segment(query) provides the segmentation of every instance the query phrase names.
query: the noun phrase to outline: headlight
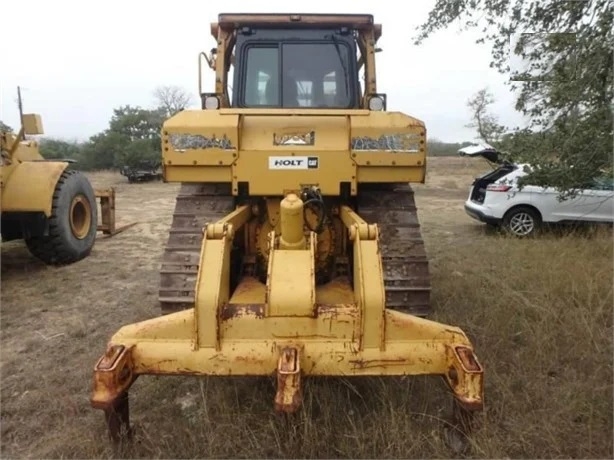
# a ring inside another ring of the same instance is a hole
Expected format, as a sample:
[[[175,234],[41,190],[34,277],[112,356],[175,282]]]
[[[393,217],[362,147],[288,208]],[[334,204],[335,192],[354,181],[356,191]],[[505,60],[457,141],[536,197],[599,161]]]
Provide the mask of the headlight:
[[[368,104],[369,110],[374,111],[380,111],[385,110],[385,101],[383,97],[379,95],[377,95],[370,98]]]
[[[215,96],[206,96],[204,100],[204,108],[207,110],[214,110],[219,108],[219,99]]]

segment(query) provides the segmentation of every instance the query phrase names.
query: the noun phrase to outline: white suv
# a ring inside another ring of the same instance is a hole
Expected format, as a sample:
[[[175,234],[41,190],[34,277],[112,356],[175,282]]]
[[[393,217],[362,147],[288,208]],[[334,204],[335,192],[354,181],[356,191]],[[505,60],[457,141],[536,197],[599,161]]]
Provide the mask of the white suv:
[[[469,195],[464,206],[468,215],[477,220],[493,226],[501,226],[510,233],[517,236],[530,236],[544,223],[570,223],[577,222],[614,223],[614,182],[611,176],[596,178],[591,186],[579,191],[576,197],[559,200],[560,193],[556,188],[526,185],[519,191],[517,184],[518,179],[526,174],[524,169],[530,165],[499,162],[497,150],[486,145],[464,147],[458,151],[461,156],[482,156],[492,163],[498,163],[498,168],[474,180]]]

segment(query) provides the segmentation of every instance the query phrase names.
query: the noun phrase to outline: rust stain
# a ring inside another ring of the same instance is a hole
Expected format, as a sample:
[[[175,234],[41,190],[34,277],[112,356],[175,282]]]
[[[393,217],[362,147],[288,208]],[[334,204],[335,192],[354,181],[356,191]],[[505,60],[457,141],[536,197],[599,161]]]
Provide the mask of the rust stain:
[[[121,345],[110,345],[103,356],[99,360],[94,370],[92,395],[90,401],[92,407],[106,410],[114,405],[118,400],[131,386],[138,376],[134,371],[131,353],[131,348],[127,348]]]
[[[290,413],[296,412],[300,408],[302,401],[301,381],[300,368],[300,355],[298,349],[291,347],[286,347],[281,350],[277,368],[277,390],[274,403],[275,411]]]
[[[157,370],[159,370],[163,364],[171,364],[175,362],[174,360],[170,359],[163,359],[165,360],[161,360],[154,362],[156,363],[152,363],[150,367],[154,368]],[[182,370],[178,369],[177,370],[181,373],[181,371]]]
[[[249,356],[237,356],[234,361],[245,363],[251,363],[262,364],[265,362],[261,359],[255,358],[252,356],[247,355]]]
[[[352,318],[355,318],[359,316],[359,311],[354,305],[350,304],[328,304],[320,303],[316,305],[316,311],[318,316],[328,316],[332,319],[337,319],[337,317],[341,315],[348,316]]]
[[[108,348],[103,356],[97,364],[96,368],[100,370],[109,370],[113,366],[123,350],[124,350],[124,346],[120,345],[113,345]]]
[[[481,368],[475,357],[472,350],[466,347],[456,347],[456,351],[463,365],[467,370],[472,371],[481,371]]]
[[[330,335],[314,334],[301,334],[297,333],[293,335],[280,335],[272,334],[272,336],[276,339],[294,339],[298,338],[303,339],[315,339],[319,338],[326,339],[330,339],[331,337]]]
[[[353,367],[354,370],[359,369],[369,369],[377,367],[403,366],[407,364],[407,360],[402,358],[397,359],[377,360],[365,360],[361,359],[355,360],[350,360],[349,362]]]
[[[458,332],[454,330],[446,328],[443,330],[455,336],[459,335],[458,334]]]
[[[220,314],[220,318],[223,322],[237,317],[248,316],[254,316],[259,319],[264,318],[265,304],[226,304],[221,310]]]
[[[448,377],[450,381],[450,384],[454,387],[458,386],[459,382],[459,380],[458,371],[452,366],[451,366],[448,372]]]

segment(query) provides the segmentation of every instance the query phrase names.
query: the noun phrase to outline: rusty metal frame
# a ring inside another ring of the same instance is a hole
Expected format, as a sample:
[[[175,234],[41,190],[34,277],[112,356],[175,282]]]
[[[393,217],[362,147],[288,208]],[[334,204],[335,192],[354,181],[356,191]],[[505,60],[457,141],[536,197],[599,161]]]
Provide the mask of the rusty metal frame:
[[[245,276],[233,293],[230,288],[230,253],[234,236],[252,217],[252,208],[245,204],[217,222],[208,224],[205,229],[201,252],[194,308],[122,327],[111,339],[106,352],[95,365],[91,405],[104,411],[110,436],[115,440],[130,432],[127,395],[131,385],[141,375],[231,375],[268,376],[276,373],[278,386],[273,406],[279,411],[294,412],[301,406],[301,378],[309,376],[389,376],[433,374],[441,376],[447,384],[456,402],[458,420],[470,429],[471,414],[483,408],[483,369],[474,353],[472,344],[461,329],[385,308],[385,295],[377,225],[368,224],[348,206],[341,206],[340,214],[353,248],[353,280],[342,278],[332,288],[334,294],[316,296],[312,312],[291,316],[292,305],[286,306],[281,316],[270,315],[266,293],[272,283],[280,283],[279,278],[268,278],[266,288],[253,278]],[[305,260],[304,251],[310,252],[313,261],[313,246],[308,244],[303,248],[290,250]],[[263,296],[257,301],[248,298],[260,290]],[[272,241],[269,251],[278,251],[277,245]]]

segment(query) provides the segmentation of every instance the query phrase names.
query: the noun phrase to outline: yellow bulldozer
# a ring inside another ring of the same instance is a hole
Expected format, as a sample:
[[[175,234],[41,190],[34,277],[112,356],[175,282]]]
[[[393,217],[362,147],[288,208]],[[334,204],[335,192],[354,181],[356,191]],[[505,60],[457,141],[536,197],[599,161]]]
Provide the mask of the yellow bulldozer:
[[[23,240],[32,255],[47,264],[60,265],[71,264],[89,256],[96,240],[97,231],[111,237],[129,226],[115,227],[115,189],[94,189],[84,173],[69,168],[70,160],[47,160],[40,154],[38,142],[25,136],[44,134],[41,116],[37,114],[24,114],[22,108],[21,93],[18,87],[18,101],[21,126],[17,134],[7,130],[0,131],[0,149],[1,153],[0,174],[0,228],[2,241]],[[100,198],[100,214],[96,200]]]
[[[160,271],[160,316],[122,327],[111,338],[104,353],[95,365],[91,405],[104,411],[109,434],[115,442],[130,432],[128,391],[139,375],[276,376],[277,388],[273,404],[276,411],[289,412],[300,410],[303,378],[322,376],[393,376],[431,374],[443,377],[453,396],[455,425],[469,432],[473,413],[483,410],[483,369],[466,334],[459,328],[427,319],[431,312],[429,267],[410,183],[424,183],[426,168],[426,127],[420,119],[387,109],[386,95],[377,90],[375,53],[382,28],[371,15],[267,14],[221,14],[210,30],[217,44],[210,54],[199,54],[199,89],[202,105],[200,110],[183,110],[165,121],[162,131],[163,180],[181,184]],[[215,72],[215,91],[203,93],[201,73],[203,58]]]

